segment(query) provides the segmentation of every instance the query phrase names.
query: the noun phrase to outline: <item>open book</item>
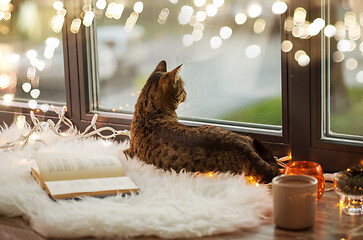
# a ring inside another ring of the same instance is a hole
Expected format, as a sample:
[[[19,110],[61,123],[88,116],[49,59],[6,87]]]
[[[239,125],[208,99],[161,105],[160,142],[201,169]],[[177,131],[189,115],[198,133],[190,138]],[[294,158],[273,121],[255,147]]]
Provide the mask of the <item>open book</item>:
[[[32,156],[36,162],[37,166],[31,167],[31,172],[34,177],[47,191],[53,199],[73,198],[83,196],[100,196],[111,195],[119,193],[127,193],[138,191],[138,188],[129,177],[125,176],[121,163],[117,158],[111,156],[70,153],[53,152],[51,153],[37,153]]]

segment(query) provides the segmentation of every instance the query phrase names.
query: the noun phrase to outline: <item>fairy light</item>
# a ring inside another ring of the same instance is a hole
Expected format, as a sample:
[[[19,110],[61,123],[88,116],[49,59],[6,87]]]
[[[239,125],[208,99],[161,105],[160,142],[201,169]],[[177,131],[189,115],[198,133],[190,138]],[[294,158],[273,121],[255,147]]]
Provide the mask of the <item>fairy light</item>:
[[[287,17],[284,23],[284,28],[287,32],[291,32],[295,25],[292,17]]]
[[[297,62],[298,60],[298,58],[302,55],[306,55],[306,52],[302,50],[299,50],[295,52],[294,57]]]
[[[26,57],[30,60],[31,60],[37,57],[37,52],[34,50],[28,50],[26,53]]]
[[[131,32],[134,27],[135,26],[139,16],[139,14],[135,12],[132,12],[126,21],[124,29],[127,32]]]
[[[139,1],[135,3],[133,7],[133,10],[137,13],[141,13],[143,10],[143,5],[144,7],[143,2]]]
[[[257,3],[252,3],[254,4],[249,5],[247,11],[249,17],[254,18],[258,17],[262,13],[262,9],[261,5]]]
[[[211,4],[209,4],[208,6],[207,4],[206,11],[207,16],[212,17],[213,17],[217,14],[218,10],[218,9],[215,5]]]
[[[256,19],[255,23],[254,24],[253,29],[255,33],[262,33],[264,31],[266,24],[265,20],[261,19]]]
[[[337,30],[335,26],[333,25],[327,25],[324,29],[324,35],[329,38],[333,37],[337,32]]]
[[[247,15],[243,13],[237,13],[235,16],[235,20],[236,24],[240,25],[244,24],[247,20]]]
[[[188,23],[189,23],[194,12],[193,8],[190,6],[187,5],[182,7],[180,12],[178,16],[178,20],[180,24],[184,25]]]
[[[31,109],[35,109],[36,108],[38,103],[37,102],[36,100],[29,100],[28,103],[29,108]]]
[[[53,4],[53,8],[58,11],[58,10],[62,9],[64,5],[63,4],[61,1],[55,1]]]
[[[5,89],[5,88],[9,87],[11,80],[9,75],[7,74],[0,74],[0,87],[1,89]]]
[[[202,22],[206,19],[207,15],[208,14],[204,11],[199,11],[196,13],[196,17],[197,21]]]
[[[220,8],[224,5],[225,1],[223,0],[213,0],[213,5],[217,7],[218,8]]]
[[[305,22],[307,12],[304,8],[300,7],[299,7],[294,10],[293,21],[295,25],[300,26],[298,25],[303,25]]]
[[[97,0],[96,5],[97,8],[101,10],[104,10],[107,4],[108,3],[104,0]]]
[[[281,44],[281,50],[286,53],[291,51],[293,47],[293,43],[292,42],[288,40],[284,40]]]
[[[11,105],[12,102],[14,98],[15,97],[11,94],[6,94],[3,96],[4,104],[7,105]]]
[[[61,30],[63,26],[64,20],[64,16],[62,15],[57,15],[53,17],[51,23],[52,21],[51,26],[52,30],[57,33],[61,32]]]
[[[307,66],[310,62],[310,57],[308,55],[304,54],[303,54],[299,56],[297,62],[298,60],[298,64],[301,66]]]
[[[200,41],[203,37],[203,32],[199,30],[194,30],[192,33],[193,40],[197,42],[198,41]]]
[[[260,55],[261,51],[261,50],[260,46],[259,46],[255,44],[247,46],[245,50],[245,54],[247,58],[252,59],[256,58]]]
[[[215,36],[211,38],[210,41],[210,47],[215,50],[216,49],[220,48],[222,44],[222,40],[219,36]]]
[[[71,24],[70,31],[74,34],[78,33],[82,22],[81,19],[77,18],[73,20]]]
[[[32,66],[33,67],[29,67],[27,70],[27,77],[29,80],[33,80],[35,78],[36,72],[36,68]]]
[[[41,111],[45,113],[48,111],[50,106],[49,105],[45,103],[46,104],[42,104],[40,107]]]
[[[28,93],[31,89],[31,84],[27,82],[28,83],[23,83],[22,86],[23,91],[26,93]]]
[[[190,34],[185,34],[182,39],[182,42],[185,47],[188,47],[192,45],[194,41],[193,36]]]
[[[163,8],[165,9],[162,9],[159,15],[158,21],[160,24],[164,24],[166,21],[168,17],[170,12],[168,8]]]
[[[355,70],[357,68],[358,64],[357,60],[353,58],[349,58],[348,60],[347,58],[346,64],[346,68],[349,70]]]
[[[38,89],[32,89],[30,92],[31,97],[35,99],[37,99],[38,98],[40,94],[40,90]]]
[[[85,12],[85,14],[83,20],[83,25],[87,27],[91,26],[95,15],[93,11],[89,11]]]
[[[194,5],[197,7],[202,7],[206,2],[206,0],[194,0]]]
[[[282,14],[286,11],[288,7],[286,3],[281,1],[277,1],[272,4],[272,12],[277,15],[281,15]]]
[[[232,29],[230,27],[226,26],[225,26],[221,28],[220,31],[220,37],[223,39],[227,39],[231,37],[232,33]]]
[[[337,51],[333,53],[332,58],[333,56],[333,61],[339,63],[337,62],[342,62],[344,60],[345,56],[342,52],[338,51]]]
[[[20,115],[16,117],[16,119],[15,123],[17,128],[21,130],[24,129],[26,121],[26,117],[24,115]]]

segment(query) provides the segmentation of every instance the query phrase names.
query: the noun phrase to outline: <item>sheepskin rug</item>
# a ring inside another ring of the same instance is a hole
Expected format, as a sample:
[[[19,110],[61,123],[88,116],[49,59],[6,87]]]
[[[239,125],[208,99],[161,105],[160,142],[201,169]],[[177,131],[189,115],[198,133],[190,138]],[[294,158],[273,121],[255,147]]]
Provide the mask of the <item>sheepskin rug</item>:
[[[94,138],[82,139],[77,138],[77,133],[71,133],[65,137],[60,137],[49,130],[45,129],[36,133],[33,139],[41,139],[44,143],[36,142],[27,144],[23,149],[19,148],[8,150],[0,149],[0,214],[11,217],[21,216],[28,221],[33,229],[42,235],[48,237],[82,237],[89,236],[104,237],[117,236],[121,237],[154,236],[165,238],[185,238],[203,236],[231,232],[239,229],[254,228],[271,220],[272,201],[267,187],[247,185],[243,177],[229,174],[216,174],[212,177],[202,176],[184,172],[180,173],[160,170],[137,159],[126,159],[123,153],[124,149],[128,148],[128,142],[119,142]],[[42,188],[38,185],[30,174],[31,155],[36,152],[53,152],[53,151],[93,153],[116,156],[122,163],[126,173],[140,188],[139,194],[125,197],[119,195],[102,198],[85,197],[80,200],[61,200],[53,201]],[[0,146],[29,132],[30,127],[20,130],[13,126],[3,128],[0,134]]]

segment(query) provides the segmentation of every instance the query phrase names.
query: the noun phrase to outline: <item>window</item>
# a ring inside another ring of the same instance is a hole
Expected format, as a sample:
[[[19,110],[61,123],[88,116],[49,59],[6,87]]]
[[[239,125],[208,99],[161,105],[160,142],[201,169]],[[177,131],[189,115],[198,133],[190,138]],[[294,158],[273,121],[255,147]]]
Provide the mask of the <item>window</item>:
[[[2,1],[0,8],[0,17],[1,21],[0,26],[0,55],[2,59],[0,66],[0,91],[4,106],[25,106],[32,109],[37,109],[46,112],[50,109],[48,103],[65,105],[64,64],[61,30],[66,12],[61,1],[59,6],[53,6],[52,2],[33,1]]]
[[[43,36],[39,42],[44,48],[48,37],[60,39],[60,43],[53,55],[63,47],[64,67],[64,89],[63,100],[49,99],[44,100],[67,103],[68,117],[81,129],[88,125],[93,115],[99,113],[99,125],[109,125],[121,130],[129,127],[132,117],[132,110],[141,86],[160,59],[168,60],[169,68],[184,64],[181,75],[185,81],[189,100],[178,113],[183,123],[191,125],[216,124],[242,134],[247,134],[262,140],[273,153],[280,157],[291,153],[293,160],[309,160],[319,162],[325,171],[337,171],[362,161],[363,146],[360,116],[362,70],[359,63],[362,57],[361,52],[362,7],[360,1],[286,1],[286,5],[280,1],[235,1],[199,0],[184,2],[175,0],[163,1],[107,1],[101,0],[83,2],[67,0],[63,2],[54,1],[46,15],[62,15],[54,9],[62,3],[67,10],[62,30],[62,39],[48,28],[52,35]],[[1,106],[0,116],[10,123],[15,110],[11,107]],[[26,57],[26,51],[36,48],[36,43],[16,52]],[[41,96],[56,96],[53,92],[41,91]],[[43,114],[38,103],[39,114],[50,116],[52,111]],[[28,112],[29,106],[24,105],[21,111]],[[26,42],[27,37],[21,36],[21,41]],[[248,113],[259,118],[248,118]],[[270,115],[276,117],[272,122]],[[59,72],[58,68],[51,73]]]

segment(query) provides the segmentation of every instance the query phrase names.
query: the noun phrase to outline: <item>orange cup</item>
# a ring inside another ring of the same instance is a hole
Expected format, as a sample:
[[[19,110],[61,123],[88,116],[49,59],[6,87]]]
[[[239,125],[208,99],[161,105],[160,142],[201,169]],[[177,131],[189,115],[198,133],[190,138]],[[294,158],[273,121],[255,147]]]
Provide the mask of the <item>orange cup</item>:
[[[287,163],[287,164],[284,169],[284,174],[287,175],[307,175],[315,177],[318,181],[318,195],[317,200],[319,201],[323,194],[325,186],[325,182],[322,168],[321,168],[320,164],[316,163],[317,162],[303,161],[295,161]]]

